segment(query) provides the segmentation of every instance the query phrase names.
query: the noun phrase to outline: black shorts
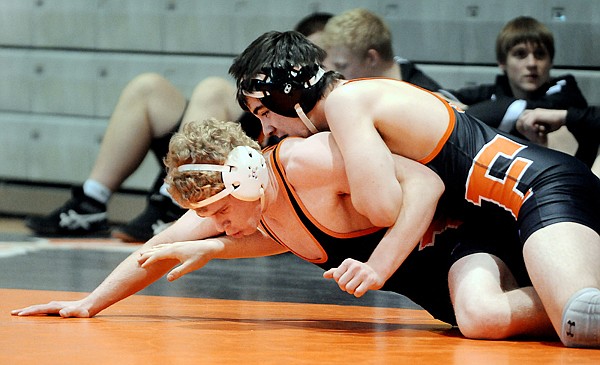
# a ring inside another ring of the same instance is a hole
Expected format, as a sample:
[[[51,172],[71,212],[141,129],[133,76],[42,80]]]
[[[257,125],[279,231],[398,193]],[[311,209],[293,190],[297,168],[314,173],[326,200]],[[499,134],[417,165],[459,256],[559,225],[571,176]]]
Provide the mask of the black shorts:
[[[434,246],[414,250],[391,278],[386,283],[382,289],[399,293],[406,296],[425,309],[435,318],[455,326],[456,319],[450,296],[448,281],[448,274],[452,265],[460,259],[473,254],[484,253],[496,256],[504,262],[512,273],[520,287],[532,285],[526,270],[522,252],[522,248],[515,219],[507,212],[503,212],[496,209],[483,211],[481,207],[470,212],[466,221],[456,229],[450,229],[436,237]]]
[[[594,230],[600,235],[600,181],[585,164],[557,151],[545,150],[543,151],[554,159],[563,162],[554,167],[550,173],[545,174],[543,179],[537,179],[536,183],[532,186],[534,193],[529,199],[525,201],[519,213],[518,220],[522,242],[526,241],[529,236],[538,229],[560,222],[573,222],[582,224]],[[527,149],[522,154],[527,157]]]

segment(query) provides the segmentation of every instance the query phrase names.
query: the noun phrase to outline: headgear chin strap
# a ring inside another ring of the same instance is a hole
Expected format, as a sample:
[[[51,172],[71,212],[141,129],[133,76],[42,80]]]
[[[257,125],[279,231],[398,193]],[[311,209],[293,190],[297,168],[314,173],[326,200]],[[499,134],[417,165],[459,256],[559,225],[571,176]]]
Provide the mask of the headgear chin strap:
[[[319,132],[306,115],[304,111],[308,112],[312,110],[320,98],[320,88],[318,84],[323,78],[325,71],[317,64],[302,66],[294,66],[288,64],[286,67],[266,68],[260,73],[251,79],[246,81],[242,87],[242,92],[244,96],[253,97],[258,98],[264,106],[275,113],[288,117],[294,118],[299,117],[309,130],[313,133]]]
[[[216,171],[221,172],[223,183],[224,181],[225,189],[210,197],[199,202],[189,204],[192,209],[203,207],[213,203],[229,195],[243,201],[255,201],[263,198],[265,188],[268,183],[268,172],[265,160],[261,153],[250,147],[246,146],[238,146],[229,153],[224,165],[202,164],[185,164],[178,167],[178,172],[193,172]]]

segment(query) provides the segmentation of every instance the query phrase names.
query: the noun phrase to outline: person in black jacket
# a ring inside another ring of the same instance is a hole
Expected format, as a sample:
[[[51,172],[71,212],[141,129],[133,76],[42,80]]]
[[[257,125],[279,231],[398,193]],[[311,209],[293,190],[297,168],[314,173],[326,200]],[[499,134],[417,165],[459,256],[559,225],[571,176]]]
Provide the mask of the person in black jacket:
[[[328,21],[320,38],[316,43],[327,52],[327,57],[324,62],[326,68],[341,73],[347,79],[370,77],[386,77],[406,81],[431,91],[437,91],[442,88],[437,82],[417,68],[415,64],[403,58],[394,56],[391,33],[388,27],[380,17],[365,9],[355,8],[336,15]]]
[[[570,107],[583,108],[587,107],[587,102],[580,90],[574,77],[568,74],[557,77],[550,77],[555,51],[554,39],[550,29],[532,17],[520,16],[508,22],[498,35],[496,42],[496,58],[502,74],[498,75],[494,84],[486,84],[448,91],[460,101],[468,114],[476,117],[489,125],[517,136],[524,137],[516,128],[516,122],[520,114],[526,109],[542,108],[551,109],[566,109]],[[545,144],[545,139],[535,134],[525,136],[540,144]]]
[[[527,136],[531,135],[538,138],[544,138],[547,134],[557,130],[564,125],[573,134],[579,144],[575,156],[581,160],[589,166],[593,165],[597,157],[600,144],[600,107],[595,106],[591,106],[586,108],[550,109],[538,108],[531,110],[525,110],[518,119],[516,126],[520,133]]]

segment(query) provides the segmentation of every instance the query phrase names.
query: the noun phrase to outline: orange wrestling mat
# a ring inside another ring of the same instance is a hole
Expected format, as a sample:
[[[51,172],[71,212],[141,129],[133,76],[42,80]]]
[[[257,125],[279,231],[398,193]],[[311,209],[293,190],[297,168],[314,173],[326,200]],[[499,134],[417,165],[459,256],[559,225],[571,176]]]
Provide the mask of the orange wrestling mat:
[[[10,309],[56,300],[80,299],[84,294],[67,292],[0,289],[0,364],[86,364],[145,364],[242,364],[409,364],[422,365],[439,364],[482,365],[505,364],[600,364],[600,350],[566,349],[558,342],[518,341],[479,341],[463,339],[457,330],[435,320],[422,310],[368,307],[163,297],[137,295],[120,302],[91,319],[62,319],[58,317],[15,317],[10,315]]]

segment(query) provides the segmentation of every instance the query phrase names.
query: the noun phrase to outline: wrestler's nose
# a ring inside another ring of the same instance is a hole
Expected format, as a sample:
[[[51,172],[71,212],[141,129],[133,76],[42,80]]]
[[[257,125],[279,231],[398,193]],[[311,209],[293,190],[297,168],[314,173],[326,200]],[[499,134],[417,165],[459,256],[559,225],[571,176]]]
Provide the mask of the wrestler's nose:
[[[275,135],[276,129],[270,121],[266,120],[263,120],[261,121],[262,125],[263,134],[265,137],[269,137]]]

